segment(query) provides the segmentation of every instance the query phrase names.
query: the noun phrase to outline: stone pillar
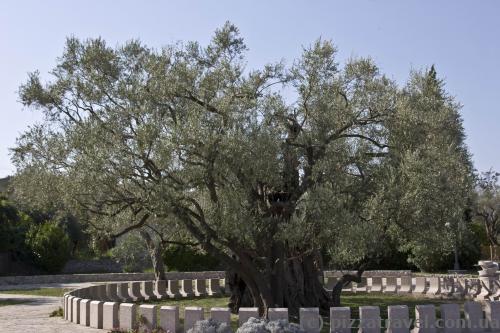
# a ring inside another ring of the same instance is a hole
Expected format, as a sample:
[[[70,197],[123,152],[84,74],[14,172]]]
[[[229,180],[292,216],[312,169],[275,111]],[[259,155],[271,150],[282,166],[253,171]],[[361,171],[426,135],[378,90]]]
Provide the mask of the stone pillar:
[[[138,327],[137,320],[137,305],[132,303],[120,303],[119,308],[119,319],[120,329],[127,331],[136,329]]]
[[[401,286],[398,292],[401,293],[411,293],[412,291],[412,277],[410,276],[402,276],[401,279]]]
[[[429,288],[427,292],[427,294],[433,295],[437,295],[441,293],[441,279],[438,277],[430,277],[429,279],[428,277],[429,284]]]
[[[119,303],[115,302],[105,302],[103,305],[103,329],[107,329],[111,330],[119,328]]]
[[[330,333],[351,333],[351,315],[349,307],[331,307],[330,310]]]
[[[117,284],[113,283],[110,283],[106,284],[106,292],[107,300],[112,302],[119,301],[120,301],[117,290]]]
[[[174,333],[179,332],[180,328],[179,313],[179,308],[176,306],[160,306],[160,326],[163,331],[168,332]]]
[[[67,299],[67,308],[68,312],[67,319],[68,321],[72,321],[73,320],[73,316],[72,312],[73,308],[73,299],[77,297],[69,295]]]
[[[472,301],[468,301],[464,303],[465,326],[469,333],[478,333],[484,331],[485,326],[486,327],[483,315],[482,307],[481,303]]]
[[[165,280],[160,280],[155,282],[155,288],[154,292],[158,299],[166,299],[168,298],[167,289],[167,281]]]
[[[319,308],[300,308],[299,311],[300,327],[307,333],[319,333],[321,328],[321,318],[319,314]]]
[[[384,293],[396,293],[397,289],[397,278],[395,277],[387,277],[386,280],[386,287],[385,285]]]
[[[258,308],[256,307],[241,307],[239,310],[238,314],[239,320],[239,327],[241,327],[244,323],[248,321],[248,319],[252,317],[257,319],[260,318],[259,315]]]
[[[461,333],[460,306],[457,304],[440,304],[441,316],[441,320],[443,324],[443,333]]]
[[[139,308],[140,316],[142,317],[144,328],[145,329],[146,329],[148,333],[157,327],[157,306],[155,305],[140,305]]]
[[[169,298],[177,299],[181,297],[180,289],[178,280],[169,280],[168,283],[168,294]]]
[[[181,290],[180,292],[181,296],[185,298],[190,297],[194,297],[192,280],[181,280]]]
[[[147,301],[154,300],[152,301],[158,300],[158,299],[154,293],[153,286],[153,281],[142,281],[141,284],[141,294],[143,298]]]
[[[101,284],[96,286],[97,298],[96,300],[102,301],[104,302],[108,300],[107,294],[107,290],[106,284]]]
[[[129,287],[129,292],[130,296],[134,302],[140,301],[144,301],[144,298],[141,293],[141,282],[130,282]]]
[[[215,307],[211,308],[210,315],[210,317],[220,323],[226,323],[229,327],[230,325],[230,312],[229,308]]]
[[[436,314],[434,305],[416,305],[415,310],[415,326],[414,333],[437,333],[436,326]]]
[[[372,277],[371,279],[371,283],[370,292],[382,292],[382,277]]]
[[[358,292],[366,292],[367,290],[367,279],[366,277],[362,277],[361,280],[361,282],[355,284],[355,291]]]
[[[426,285],[426,278],[424,277],[417,277],[415,278],[416,282],[415,288],[413,292],[416,293],[424,294],[426,291],[427,286]]]
[[[206,288],[207,290],[206,284],[206,280],[204,279],[197,279],[195,280],[194,281],[195,287],[194,291],[194,295],[197,297],[202,297],[206,295]]]
[[[198,321],[203,320],[203,308],[199,307],[186,307],[185,309],[184,328],[184,332],[186,332],[190,329],[193,328],[194,324]]]
[[[492,331],[500,329],[500,301],[487,301],[485,304],[485,314],[487,322],[489,327]]]
[[[71,321],[74,323],[79,324],[80,322],[80,306],[81,298],[75,297],[72,301],[72,317]]]
[[[132,300],[130,296],[129,295],[129,284],[127,283],[120,283],[118,284],[117,285],[117,293],[119,298],[121,302],[131,302]]]
[[[104,302],[100,301],[91,301],[90,304],[90,327],[102,329],[103,325],[103,306]]]
[[[359,309],[360,322],[359,327],[359,333],[380,333],[381,328],[380,317],[380,310],[378,306],[360,306]]]
[[[409,333],[410,326],[409,313],[408,306],[404,305],[397,305],[395,306],[388,306],[388,322],[387,333]]]
[[[80,323],[81,325],[90,326],[90,304],[91,300],[89,299],[82,299],[80,303]]]
[[[207,292],[209,296],[215,296],[213,297],[219,296],[221,295],[220,279],[209,279],[208,282],[208,288]]]
[[[270,321],[283,320],[283,319],[288,321],[289,320],[288,315],[288,308],[269,308],[268,311],[268,318]]]

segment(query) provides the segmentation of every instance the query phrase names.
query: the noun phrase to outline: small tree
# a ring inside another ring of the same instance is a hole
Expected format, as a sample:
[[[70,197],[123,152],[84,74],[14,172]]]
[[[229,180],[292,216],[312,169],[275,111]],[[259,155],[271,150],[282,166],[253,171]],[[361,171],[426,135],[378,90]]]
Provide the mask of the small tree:
[[[477,198],[476,215],[480,220],[483,223],[490,248],[490,259],[492,260],[497,259],[496,246],[499,246],[500,222],[500,188],[499,179],[500,173],[491,170],[482,173],[482,174],[478,179],[476,189],[477,187]]]

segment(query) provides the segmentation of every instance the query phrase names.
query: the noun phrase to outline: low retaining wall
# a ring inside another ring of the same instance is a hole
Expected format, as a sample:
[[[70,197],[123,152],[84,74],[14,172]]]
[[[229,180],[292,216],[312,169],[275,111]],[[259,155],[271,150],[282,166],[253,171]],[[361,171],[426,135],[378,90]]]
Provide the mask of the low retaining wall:
[[[106,273],[104,274],[73,274],[51,275],[18,276],[10,276],[0,277],[0,285],[42,284],[61,283],[74,283],[97,282],[124,281],[129,281],[154,280],[154,273]],[[225,271],[208,271],[206,272],[166,272],[166,279],[197,279],[220,278],[225,278]]]
[[[0,285],[42,284],[61,283],[76,283],[97,282],[120,281],[131,281],[154,280],[154,273],[97,273],[95,274],[70,274],[48,275],[18,276],[6,276],[0,277]],[[208,271],[204,272],[166,272],[166,280],[185,279],[198,279],[219,278],[223,279],[225,276],[225,271]],[[387,271],[364,271],[363,277],[381,276],[382,277],[398,277],[411,275],[411,271]],[[324,271],[324,277],[340,276],[346,273],[356,273],[352,271]]]

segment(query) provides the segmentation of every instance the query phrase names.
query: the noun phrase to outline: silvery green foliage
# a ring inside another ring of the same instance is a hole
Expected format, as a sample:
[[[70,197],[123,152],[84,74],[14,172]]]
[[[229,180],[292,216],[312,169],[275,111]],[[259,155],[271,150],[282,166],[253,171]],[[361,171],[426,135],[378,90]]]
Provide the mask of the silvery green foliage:
[[[251,317],[240,327],[238,329],[235,333],[305,333],[305,331],[298,325],[294,323],[290,323],[286,320],[269,321],[264,319],[259,319]]]
[[[230,327],[225,323],[221,323],[215,320],[210,318],[210,319],[198,321],[194,324],[193,328],[189,329],[187,333],[232,333],[232,331]]]

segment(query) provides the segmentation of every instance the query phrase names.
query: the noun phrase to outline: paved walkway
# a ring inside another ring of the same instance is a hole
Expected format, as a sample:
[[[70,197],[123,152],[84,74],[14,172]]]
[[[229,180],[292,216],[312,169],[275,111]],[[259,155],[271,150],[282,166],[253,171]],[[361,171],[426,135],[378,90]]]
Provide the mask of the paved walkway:
[[[5,300],[9,299],[26,301],[27,303],[18,304],[16,305],[0,306],[0,332],[5,333],[60,333],[64,332],[91,333],[103,333],[105,331],[74,324],[64,320],[60,317],[49,317],[50,313],[62,306],[61,297],[52,297],[25,295],[1,294],[0,290],[0,300]],[[22,289],[20,285],[15,289]],[[75,285],[70,286],[75,288]]]

